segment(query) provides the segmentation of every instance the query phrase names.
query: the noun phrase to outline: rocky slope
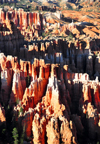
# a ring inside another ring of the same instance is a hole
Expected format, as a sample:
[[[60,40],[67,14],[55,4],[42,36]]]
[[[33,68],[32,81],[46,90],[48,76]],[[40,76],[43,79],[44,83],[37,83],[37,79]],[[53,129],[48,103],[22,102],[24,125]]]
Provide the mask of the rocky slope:
[[[57,143],[74,144],[78,143],[82,144],[87,143],[97,143],[100,139],[100,123],[99,117],[100,107],[100,97],[99,99],[100,91],[100,56],[99,52],[100,48],[100,37],[98,33],[98,26],[78,26],[76,23],[64,24],[61,25],[56,19],[52,25],[50,21],[53,19],[45,17],[40,13],[32,12],[34,13],[30,13],[24,12],[21,8],[17,11],[15,10],[6,12],[1,10],[0,13],[1,18],[0,29],[0,76],[0,126],[1,130],[0,135],[0,143],[13,143],[12,135],[12,131],[15,126],[18,131],[19,137],[18,135],[19,143],[22,138],[30,143],[34,143],[35,144],[39,143],[43,144],[47,143],[50,144]],[[56,38],[45,37],[41,34],[48,32],[53,28],[52,37],[56,32]],[[60,38],[60,34],[65,34],[66,37],[62,36]],[[81,36],[81,27],[84,33]],[[3,140],[4,136],[7,139]],[[72,14],[65,14],[67,16]]]

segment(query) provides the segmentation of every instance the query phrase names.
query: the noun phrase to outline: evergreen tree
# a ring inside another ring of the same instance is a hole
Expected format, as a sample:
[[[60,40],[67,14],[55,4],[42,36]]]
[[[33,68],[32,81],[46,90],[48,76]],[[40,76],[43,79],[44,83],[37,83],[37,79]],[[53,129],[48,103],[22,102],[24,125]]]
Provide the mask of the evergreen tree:
[[[13,128],[12,135],[13,133],[14,143],[14,144],[18,144],[18,133],[17,128]]]

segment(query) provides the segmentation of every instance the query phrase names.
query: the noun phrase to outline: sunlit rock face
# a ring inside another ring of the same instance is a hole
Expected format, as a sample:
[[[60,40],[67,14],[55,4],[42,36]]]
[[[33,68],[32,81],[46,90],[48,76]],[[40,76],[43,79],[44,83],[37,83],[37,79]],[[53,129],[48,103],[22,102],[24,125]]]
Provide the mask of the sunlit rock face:
[[[17,122],[25,128],[25,136],[29,137],[33,136],[32,142],[37,143],[46,143],[44,142],[52,143],[56,142],[57,143],[77,143],[77,132],[81,137],[84,133],[83,132],[85,127],[78,115],[75,115],[78,111],[83,118],[86,114],[86,119],[89,130],[88,135],[90,139],[95,139],[95,133],[99,134],[99,113],[100,109],[99,100],[99,88],[100,83],[97,76],[95,80],[90,80],[88,74],[78,73],[74,73],[70,71],[70,66],[57,63],[55,64],[45,64],[45,60],[41,59],[40,60],[35,58],[32,64],[28,61],[20,60],[19,64],[17,57],[8,56],[6,57],[2,52],[0,56],[1,62],[0,64],[1,68],[1,100],[6,103],[9,102],[9,106],[14,109],[15,116],[17,121],[23,114],[22,120]],[[91,119],[91,112],[89,111],[94,111]],[[19,112],[21,108],[24,112]],[[81,136],[80,131],[82,134]]]
[[[4,109],[1,105],[0,103],[0,127],[3,123],[6,124],[6,123],[5,110]]]
[[[47,136],[47,141],[48,143],[52,143],[56,142],[58,143],[62,142],[69,143],[77,143],[76,129],[75,126],[71,120],[69,123],[70,118],[66,109],[67,108],[68,110],[68,106],[64,106],[61,101],[60,90],[58,85],[57,78],[52,76],[53,77],[49,78],[49,81],[47,85],[46,95],[43,97],[41,102],[38,102],[38,103],[35,108],[31,111],[30,112],[30,108],[25,114],[25,118],[23,120],[26,130],[26,135],[31,136],[31,134],[33,134],[33,142],[35,143],[39,143],[39,142],[44,144],[46,141],[45,137],[46,138]],[[27,116],[29,115],[30,123],[28,126],[28,124],[26,116]],[[28,128],[31,127],[32,127],[32,133],[31,133],[29,134]],[[67,131],[64,133],[65,129]],[[61,125],[59,124],[60,122],[61,124]],[[68,139],[65,138],[69,137],[68,138]],[[61,139],[60,137],[61,134]],[[70,138],[69,136],[70,134]],[[66,101],[67,103],[67,100]]]
[[[11,86],[12,74],[12,69],[8,70],[10,69],[4,69],[1,73],[1,96],[2,102],[8,103],[7,102],[9,98],[10,90]]]
[[[20,71],[15,71],[15,72],[13,76],[13,81],[12,90],[9,103],[10,105],[14,105],[14,103],[18,100],[22,100],[23,96],[26,86],[26,80],[24,76],[24,72]]]
[[[100,81],[100,71],[99,67],[100,55],[96,50],[99,50],[100,43],[98,37],[93,40],[88,38],[87,32],[90,28],[83,28],[84,34],[81,35],[80,26],[79,27],[74,23],[68,24],[62,24],[58,23],[58,20],[55,20],[51,17],[45,18],[44,14],[36,12],[26,12],[22,9],[6,11],[0,9],[0,79],[0,127],[3,123],[8,125],[8,115],[6,120],[6,116],[8,111],[11,122],[11,129],[16,126],[19,132],[23,132],[24,128],[25,138],[29,139],[30,143],[38,144],[36,143],[46,144],[44,143],[52,144],[56,143],[58,144],[62,143],[69,144],[81,144],[90,142],[94,142],[100,141]],[[57,16],[56,12],[54,15]],[[19,138],[21,135],[19,133]],[[93,28],[91,25],[91,29]]]

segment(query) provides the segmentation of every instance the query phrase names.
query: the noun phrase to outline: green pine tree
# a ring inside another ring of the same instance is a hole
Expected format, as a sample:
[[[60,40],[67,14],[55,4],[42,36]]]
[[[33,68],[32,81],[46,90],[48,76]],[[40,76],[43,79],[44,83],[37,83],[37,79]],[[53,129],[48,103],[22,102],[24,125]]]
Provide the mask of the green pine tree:
[[[13,133],[14,143],[14,144],[18,144],[18,133],[17,128],[13,128],[12,135]]]

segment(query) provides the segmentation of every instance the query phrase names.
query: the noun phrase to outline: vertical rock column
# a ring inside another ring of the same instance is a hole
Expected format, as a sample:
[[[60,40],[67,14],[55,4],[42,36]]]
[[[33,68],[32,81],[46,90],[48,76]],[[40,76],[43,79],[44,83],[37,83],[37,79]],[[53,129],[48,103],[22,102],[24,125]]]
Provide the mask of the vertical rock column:
[[[33,20],[33,13],[29,13],[28,17],[29,15],[29,26],[32,26]]]
[[[82,89],[83,93],[84,102],[89,101],[87,102],[92,102],[91,94],[90,87],[91,86],[89,86],[85,84],[83,86],[83,91]]]
[[[60,121],[62,122],[61,125],[60,129],[61,139],[62,143],[67,144],[76,144],[77,143],[76,140],[77,139],[76,134],[76,130],[75,126],[71,120],[70,123],[66,120],[68,119],[65,119],[65,118],[61,116],[60,118],[59,116]]]
[[[22,30],[22,13],[20,11],[19,18],[20,30]]]
[[[35,24],[37,24],[37,13],[35,13]]]
[[[47,126],[46,127],[47,136],[48,140],[47,141],[48,144],[55,144],[53,143],[57,144],[60,144],[60,139],[59,141],[60,137],[59,130],[58,122],[57,118],[53,117],[52,117],[50,121],[49,121]]]
[[[6,19],[8,22],[9,18],[9,12],[6,12]]]
[[[94,86],[94,103],[97,109],[100,111],[100,97],[99,94],[100,96],[99,91],[99,87],[98,86]]]
[[[44,68],[45,70],[45,78],[48,79],[50,74],[50,64],[46,64]]]
[[[11,85],[12,75],[12,70],[10,69],[4,69],[1,73],[1,85],[2,83],[1,88],[1,98],[2,102],[5,102],[5,104],[8,100],[10,92]]]
[[[4,22],[6,18],[5,19],[5,15],[4,11],[1,11],[1,16],[2,22]]]
[[[25,133],[27,137],[31,137],[32,133],[32,123],[34,115],[34,111],[31,109],[29,109],[29,110],[25,115],[24,119],[22,121],[23,128],[25,125]]]
[[[28,25],[27,13],[28,12],[24,12],[24,25],[26,29]]]
[[[20,72],[22,71],[17,71],[14,73],[13,80],[12,91],[10,100],[9,103],[11,107],[16,101],[16,100],[20,99],[18,100],[22,100],[24,92],[26,86],[26,82],[24,77],[23,76],[25,75]]]
[[[33,143],[36,144],[40,144],[38,143],[45,144],[45,140],[46,130],[46,120],[44,116],[40,119],[39,113],[38,115],[37,113],[34,117],[33,123],[32,123],[33,137]]]
[[[37,77],[37,71],[35,66],[34,65],[33,63],[32,66],[32,81],[34,78],[34,81]]]
[[[18,14],[16,10],[15,11],[15,16],[14,20],[15,18],[14,22],[17,27],[18,25]]]
[[[35,25],[35,13],[33,13],[33,22]]]

